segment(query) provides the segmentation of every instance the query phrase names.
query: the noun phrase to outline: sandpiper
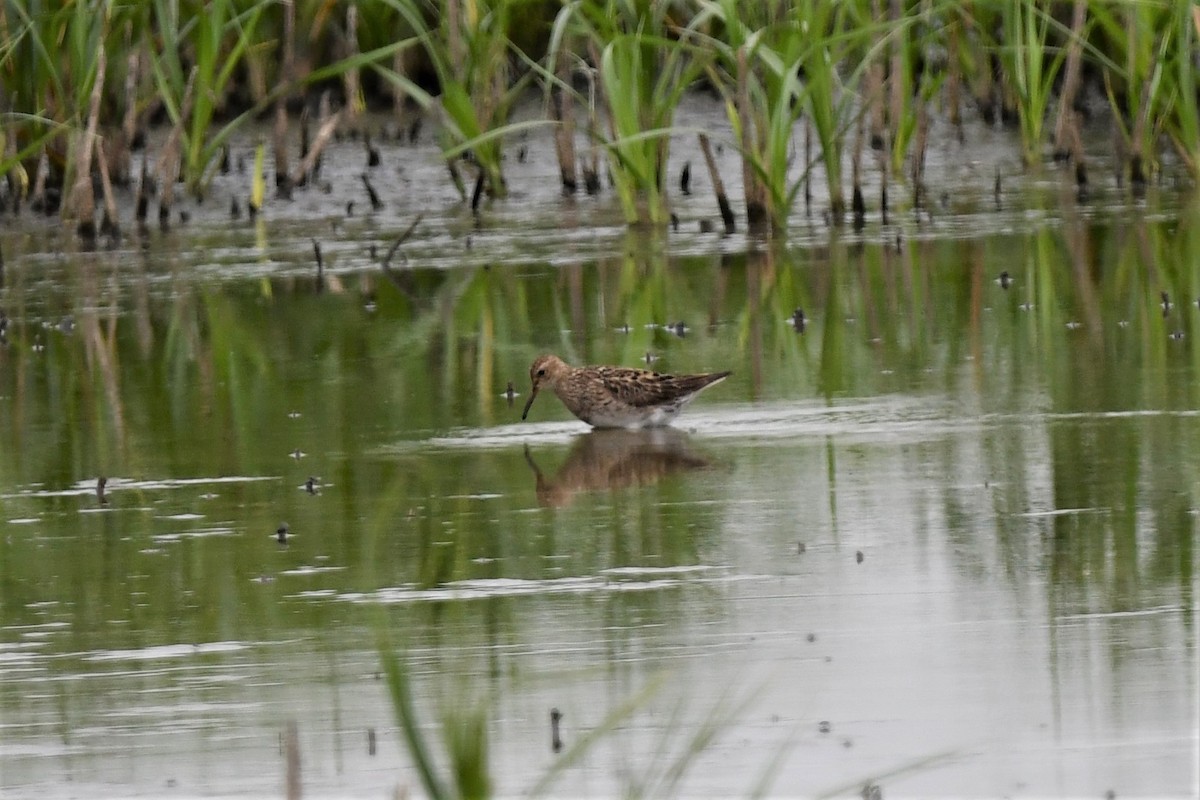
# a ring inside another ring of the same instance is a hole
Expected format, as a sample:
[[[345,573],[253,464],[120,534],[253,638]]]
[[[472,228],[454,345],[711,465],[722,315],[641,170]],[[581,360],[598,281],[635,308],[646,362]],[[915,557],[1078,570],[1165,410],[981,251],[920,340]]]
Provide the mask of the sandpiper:
[[[523,411],[522,420],[526,418],[540,387],[546,386],[553,390],[566,407],[579,419],[597,428],[638,428],[666,426],[702,390],[719,382],[732,373],[726,372],[673,376],[642,369],[610,366],[572,367],[553,354],[538,356],[531,366],[532,391]]]

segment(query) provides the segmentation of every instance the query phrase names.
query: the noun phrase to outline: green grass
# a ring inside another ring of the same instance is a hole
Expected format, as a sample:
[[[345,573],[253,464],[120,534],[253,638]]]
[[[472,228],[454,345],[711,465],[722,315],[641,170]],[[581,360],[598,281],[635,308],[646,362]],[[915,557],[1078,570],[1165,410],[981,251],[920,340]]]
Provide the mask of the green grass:
[[[555,25],[558,30],[570,29],[584,45],[584,53],[595,63],[598,104],[606,114],[601,129],[589,131],[606,153],[610,174],[628,224],[662,226],[670,218],[665,176],[675,112],[684,93],[701,74],[707,55],[696,43],[697,16],[681,26],[670,13],[671,3],[640,3],[629,0],[578,0],[565,4]],[[580,98],[580,103],[592,103],[592,98]]]
[[[509,70],[509,54],[512,48],[508,35],[512,16],[518,7],[530,4],[528,0],[465,0],[449,3],[433,22],[417,0],[387,0],[415,33],[437,75],[440,92],[435,98],[393,70],[380,66],[376,68],[391,81],[402,85],[409,95],[427,110],[435,113],[441,124],[443,155],[450,161],[468,152],[481,172],[487,194],[498,199],[507,195],[507,187],[503,172],[503,137],[524,128],[507,124],[513,106],[532,78],[532,73],[514,77]]]
[[[575,92],[565,75],[589,73],[594,88],[573,94],[574,105],[591,110],[584,132],[607,157],[607,172],[628,224],[662,226],[670,218],[671,194],[665,172],[679,103],[703,79],[723,97],[741,161],[749,227],[784,237],[800,190],[815,169],[824,174],[832,220],[840,220],[846,207],[843,165],[848,138],[872,102],[872,132],[887,136],[879,168],[902,177],[906,160],[921,158],[923,118],[944,99],[946,84],[973,89],[982,108],[997,104],[1013,117],[1026,164],[1039,165],[1068,45],[1081,39],[1083,71],[1108,91],[1114,128],[1134,172],[1154,174],[1169,148],[1193,178],[1200,176],[1200,114],[1194,65],[1199,11],[1187,0],[1089,3],[1083,29],[1075,35],[1064,21],[1063,6],[1044,0],[982,0],[973,3],[848,0],[840,3],[736,2],[732,0],[463,0],[395,0],[359,6],[358,52],[342,42],[345,4],[297,2],[294,31],[283,23],[283,8],[273,0],[150,0],[144,3],[8,0],[0,17],[0,77],[7,92],[0,113],[0,170],[10,176],[10,193],[22,192],[41,153],[49,155],[54,180],[69,187],[76,167],[101,52],[108,57],[97,132],[109,150],[122,145],[115,133],[128,111],[142,123],[159,107],[179,130],[179,165],[191,191],[202,194],[221,150],[235,132],[278,99],[360,69],[376,80],[371,91],[393,88],[437,120],[443,156],[454,170],[474,170],[478,187],[495,199],[507,196],[503,147],[513,134],[551,120],[511,123],[512,108],[529,88]],[[813,164],[797,157],[797,129],[811,129],[819,146]],[[293,49],[304,54],[305,74],[287,75],[280,54]],[[398,68],[425,65],[437,81],[432,87]],[[141,56],[142,72],[128,77],[132,54]],[[572,70],[559,70],[557,59],[569,59]],[[190,108],[183,101],[193,81]]]
[[[1021,134],[1022,151],[1026,164],[1033,165],[1040,163],[1046,141],[1045,126],[1053,94],[1053,88],[1067,51],[1052,44],[1051,32],[1057,26],[1048,3],[1038,0],[1017,0],[1002,5],[1000,14],[1002,39],[998,44],[1000,60],[1015,98]]]
[[[154,0],[145,11],[152,17],[142,21],[160,34],[162,47],[151,50],[151,67],[155,85],[173,122],[183,125],[182,170],[189,188],[196,192],[203,185],[209,168],[232,132],[248,118],[250,112],[243,113],[213,132],[214,121],[221,110],[234,76],[248,50],[255,41],[259,23],[272,0],[256,0],[242,8],[232,0],[212,0],[202,12],[184,18],[180,13],[179,3],[172,0]],[[195,84],[189,115],[184,119],[183,99],[190,76],[194,70]]]
[[[390,699],[404,746],[414,765],[422,790],[432,800],[460,800],[510,794],[513,787],[495,787],[489,761],[489,721],[483,702],[462,700],[470,692],[456,691],[456,699],[440,719],[441,748],[421,720],[414,701],[415,686],[404,655],[398,653],[383,634],[378,645]],[[720,696],[697,724],[685,720],[686,698],[679,698],[672,707],[664,731],[642,763],[626,771],[622,796],[629,798],[661,798],[678,796],[684,778],[707,749],[745,712],[754,694],[736,700],[732,695]],[[669,679],[662,674],[612,710],[593,727],[582,732],[525,793],[532,797],[554,796],[554,787],[604,740],[618,734],[621,728],[663,694]],[[768,790],[791,743],[785,740],[757,777],[747,796],[762,796]]]

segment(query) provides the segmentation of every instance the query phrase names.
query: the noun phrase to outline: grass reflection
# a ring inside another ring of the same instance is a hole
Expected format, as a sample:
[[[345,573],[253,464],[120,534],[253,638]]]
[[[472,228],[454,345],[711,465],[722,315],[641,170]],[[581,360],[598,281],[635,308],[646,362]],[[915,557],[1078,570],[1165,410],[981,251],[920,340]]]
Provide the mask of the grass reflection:
[[[1135,208],[1085,209],[1025,233],[867,241],[836,232],[818,248],[670,256],[660,234],[631,234],[618,255],[558,267],[540,263],[403,268],[397,285],[375,273],[343,271],[318,291],[313,277],[284,268],[202,278],[155,241],[135,253],[69,253],[43,260],[29,240],[4,241],[9,268],[0,302],[11,320],[0,356],[0,598],[4,636],[20,639],[19,626],[63,623],[68,632],[47,639],[43,652],[62,655],[47,671],[83,672],[98,653],[189,643],[265,642],[312,635],[336,650],[342,626],[359,631],[364,607],[380,606],[441,671],[453,672],[470,651],[466,672],[499,682],[519,671],[505,649],[549,635],[553,646],[587,653],[586,668],[627,678],[630,661],[666,662],[687,646],[646,631],[729,613],[733,589],[709,573],[734,564],[748,574],[840,583],[781,556],[801,544],[854,553],[858,538],[894,523],[920,578],[944,555],[951,584],[998,583],[1023,623],[1045,621],[1056,686],[1066,685],[1078,653],[1059,639],[1065,625],[1123,626],[1117,615],[1194,607],[1197,363],[1194,341],[1200,217]],[[676,432],[589,434],[554,406],[552,422],[522,427],[502,388],[526,392],[528,363],[548,348],[575,362],[640,364],[650,352],[664,370],[734,369],[723,394],[706,397]],[[33,702],[18,689],[3,688],[0,706],[20,716]],[[1190,612],[1152,636],[1194,637]],[[295,534],[283,548],[272,534],[283,520]],[[110,478],[104,506],[93,490],[99,476]],[[802,334],[789,321],[798,307],[810,321]],[[1116,673],[1129,652],[1116,645],[1109,657]],[[308,476],[319,477],[320,495],[303,491]]]

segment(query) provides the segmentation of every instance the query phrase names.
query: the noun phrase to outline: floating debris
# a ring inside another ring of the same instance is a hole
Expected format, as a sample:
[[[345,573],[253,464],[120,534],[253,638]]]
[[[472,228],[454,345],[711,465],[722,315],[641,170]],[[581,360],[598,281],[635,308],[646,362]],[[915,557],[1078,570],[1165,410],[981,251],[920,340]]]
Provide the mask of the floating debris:
[[[481,170],[476,179],[471,199],[471,211],[478,216],[480,206],[486,185],[486,174]]]
[[[864,555],[862,551],[858,550],[855,555],[856,563],[862,564],[864,560]]]
[[[399,250],[401,246],[411,235],[424,217],[420,213],[390,247],[382,262],[382,269],[386,272],[390,269],[392,260]],[[400,251],[400,256],[403,261],[407,261],[407,257]]]
[[[736,219],[729,201],[724,185],[711,149],[708,137],[702,133],[698,133],[698,142],[706,163],[726,234],[733,234],[736,230]],[[720,150],[720,145],[718,145],[718,153]]]
[[[560,735],[560,722],[563,716],[561,712],[556,708],[552,708],[550,712],[551,728],[552,735],[551,740],[552,751],[556,753],[562,751],[563,744]]]
[[[368,168],[378,167],[381,162],[380,152],[372,143],[369,133],[364,133],[364,141],[367,152],[367,164]]]
[[[290,456],[297,461],[308,455],[298,448],[290,453]]]
[[[819,732],[823,734],[827,734],[831,732],[832,727],[830,722],[826,720],[819,721],[818,728]]]
[[[324,286],[324,277],[323,273],[324,269],[322,250],[320,244],[315,238],[311,240],[317,267],[316,284],[318,292],[322,290]]]
[[[369,176],[363,172],[360,176],[362,182],[367,191],[373,211],[378,211],[382,209],[384,205],[370,181]]]

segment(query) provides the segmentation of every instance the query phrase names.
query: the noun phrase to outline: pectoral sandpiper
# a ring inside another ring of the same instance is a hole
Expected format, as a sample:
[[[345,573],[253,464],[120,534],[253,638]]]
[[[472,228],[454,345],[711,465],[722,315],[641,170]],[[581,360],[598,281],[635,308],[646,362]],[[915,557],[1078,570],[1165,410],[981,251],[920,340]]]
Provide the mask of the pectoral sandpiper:
[[[540,387],[545,386],[551,389],[574,416],[597,428],[642,428],[668,425],[700,391],[723,380],[731,372],[673,376],[642,369],[608,366],[572,367],[553,354],[538,356],[531,366],[532,391],[523,411],[522,420],[526,418]]]

